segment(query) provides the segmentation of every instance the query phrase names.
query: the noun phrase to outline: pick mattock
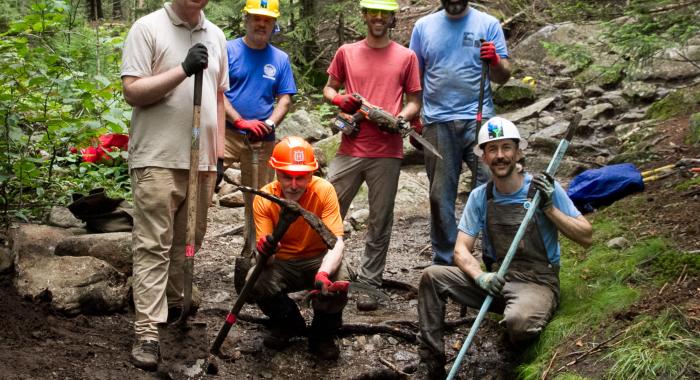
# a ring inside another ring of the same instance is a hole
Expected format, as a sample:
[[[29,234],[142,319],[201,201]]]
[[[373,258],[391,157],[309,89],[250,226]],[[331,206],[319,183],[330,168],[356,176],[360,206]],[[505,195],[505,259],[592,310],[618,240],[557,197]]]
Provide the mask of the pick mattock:
[[[303,208],[296,202],[280,198],[265,192],[248,187],[241,186],[238,189],[242,191],[260,196],[279,204],[281,208],[279,220],[272,233],[272,246],[276,246],[281,240],[289,227],[300,216],[318,233],[328,248],[330,249],[335,246],[337,239],[319,217],[311,212]],[[248,298],[251,291],[267,262],[268,256],[258,253],[257,256],[258,260],[252,272],[246,281],[235,303],[227,315],[224,323],[217,335],[210,350],[211,353],[220,357],[222,356],[220,349],[232,326],[236,323],[238,314]]]
[[[524,204],[527,211],[516,233],[505,257],[498,271],[499,276],[505,276],[508,268],[516,253],[518,246],[524,235],[529,223],[538,207],[541,199],[540,191],[537,190],[531,201]],[[466,339],[459,352],[447,377],[448,380],[454,379],[460,366],[464,356],[471,344],[475,335],[493,300],[492,295],[487,295],[472,326]],[[581,119],[581,114],[576,114],[568,127],[565,137],[561,140],[555,153],[546,170],[546,173],[554,176],[571,141],[574,135],[575,130]]]
[[[203,71],[195,73],[194,84],[193,109],[193,122],[187,192],[187,220],[185,246],[184,279],[184,293],[183,308],[179,319],[171,325],[160,326],[159,333],[161,340],[162,360],[163,366],[169,377],[173,379],[187,379],[200,378],[204,376],[208,360],[208,354],[206,350],[208,343],[208,337],[205,323],[200,322],[188,324],[192,301],[192,286],[194,259],[196,248],[196,231],[198,195],[199,157],[201,107]]]

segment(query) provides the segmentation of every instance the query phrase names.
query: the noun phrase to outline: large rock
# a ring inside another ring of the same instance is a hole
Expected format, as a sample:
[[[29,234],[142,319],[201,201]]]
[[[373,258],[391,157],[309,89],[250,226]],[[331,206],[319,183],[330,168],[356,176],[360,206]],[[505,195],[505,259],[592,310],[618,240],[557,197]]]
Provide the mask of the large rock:
[[[507,83],[498,88],[498,90],[494,92],[493,99],[497,105],[506,105],[504,106],[512,105],[514,106],[528,104],[535,100],[535,92],[533,87],[518,80],[511,78]]]
[[[511,112],[501,115],[501,116],[510,121],[514,123],[531,117],[536,116],[542,111],[548,107],[557,97],[549,97],[544,99],[540,100],[533,104],[524,108]]]
[[[228,168],[224,173],[224,179],[229,183],[237,186],[241,184],[241,173],[240,169],[230,168]]]
[[[225,195],[219,198],[219,205],[227,207],[244,207],[244,199],[243,195],[241,191],[237,191],[232,193]]]
[[[680,49],[675,47],[666,49],[655,55],[653,59],[649,59],[642,64],[636,65],[634,70],[629,73],[630,77],[635,80],[654,80],[671,81],[697,77],[698,75],[698,67],[692,63],[700,62],[700,33],[689,40],[686,46]]]
[[[562,121],[554,124],[546,128],[540,130],[530,137],[533,139],[543,138],[559,138],[563,137],[566,131],[570,124],[570,121]]]
[[[319,141],[314,144],[313,143],[315,155],[321,166],[327,166],[334,157],[336,153],[339,148],[341,140],[341,133],[339,132],[334,135]]]
[[[78,219],[72,214],[68,208],[61,206],[53,206],[50,212],[47,220],[47,224],[53,226],[67,228],[73,228],[71,227],[81,228],[85,226],[85,223]]]
[[[629,98],[636,100],[642,100],[642,101],[654,99],[656,95],[656,85],[649,83],[642,82],[638,81],[634,81],[630,82],[623,82],[623,93]]]
[[[120,272],[125,274],[130,275],[132,271],[132,234],[128,232],[116,232],[113,233],[89,234],[69,237],[60,242],[56,247],[55,252],[56,256],[89,256],[104,260]]]
[[[612,104],[606,103],[602,103],[586,107],[581,113],[582,119],[595,119],[601,116],[608,116],[614,114],[614,108]]]
[[[26,256],[19,254],[17,260],[15,287],[20,295],[27,298],[46,301],[50,302],[53,310],[70,315],[83,314],[102,314],[115,312],[123,309],[126,304],[129,287],[125,277],[104,261],[91,257],[39,257],[31,255]]]
[[[519,58],[534,61],[539,63],[558,62],[565,65],[569,63],[552,57],[548,57],[547,51],[544,47],[543,42],[560,45],[587,44],[593,44],[597,43],[598,38],[603,29],[602,24],[598,23],[580,23],[566,22],[561,24],[548,25],[530,35],[512,49],[512,55]]]
[[[298,136],[302,137],[308,141],[318,141],[328,136],[329,134],[326,128],[324,128],[320,120],[315,115],[311,114],[304,109],[300,109],[295,112],[287,115],[287,116],[276,130],[276,138],[281,139],[287,136]]]
[[[21,225],[12,234],[12,250],[15,255],[15,285],[19,294],[30,299],[38,299],[50,302],[54,310],[71,315],[82,313],[95,314],[112,312],[123,309],[126,303],[129,286],[124,276],[106,262],[92,257],[57,257],[53,252],[56,246],[64,239],[73,235],[65,229],[40,225]]]

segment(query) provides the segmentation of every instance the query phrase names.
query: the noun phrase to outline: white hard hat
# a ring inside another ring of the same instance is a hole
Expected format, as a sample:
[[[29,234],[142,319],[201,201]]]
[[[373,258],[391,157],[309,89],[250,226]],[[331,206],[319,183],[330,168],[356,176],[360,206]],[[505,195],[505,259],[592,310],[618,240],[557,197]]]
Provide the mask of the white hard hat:
[[[477,144],[473,149],[474,153],[481,158],[483,154],[482,146],[488,142],[506,139],[516,139],[519,143],[519,149],[525,149],[527,146],[527,141],[521,137],[517,128],[512,122],[501,117],[493,117],[487,121],[484,125],[482,125],[478,135]]]

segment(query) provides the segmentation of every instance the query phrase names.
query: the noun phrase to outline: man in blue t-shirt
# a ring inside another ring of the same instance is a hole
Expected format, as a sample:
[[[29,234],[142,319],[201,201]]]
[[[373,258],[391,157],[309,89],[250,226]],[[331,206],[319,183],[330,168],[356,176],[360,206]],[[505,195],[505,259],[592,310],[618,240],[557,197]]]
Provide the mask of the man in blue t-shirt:
[[[274,128],[283,120],[291,104],[291,96],[297,92],[288,54],[268,43],[276,27],[276,20],[279,14],[279,0],[248,0],[244,9],[244,23],[247,35],[227,42],[230,88],[225,94],[228,101],[225,108],[226,116],[226,152],[224,165],[228,167],[234,162],[241,160],[242,167],[245,160],[244,150],[258,147],[265,153],[259,160],[260,176],[257,181],[259,187],[271,181],[273,173],[265,164],[270,156],[275,140]]]
[[[230,88],[225,94],[228,100],[225,104],[226,121],[225,142],[225,158],[222,169],[229,167],[235,162],[240,162],[241,178],[241,185],[259,188],[273,180],[274,172],[267,164],[273,150],[275,141],[275,128],[285,117],[291,104],[291,96],[297,92],[288,54],[268,43],[276,27],[276,20],[279,16],[279,0],[248,0],[243,11],[246,36],[227,42]],[[251,252],[255,241],[255,230],[252,220],[252,194],[244,193],[246,222],[245,226],[246,246]]]
[[[422,273],[418,295],[418,309],[420,329],[420,369],[426,373],[437,373],[438,378],[444,378],[444,346],[442,329],[447,298],[451,298],[463,305],[479,309],[488,293],[494,297],[490,310],[504,315],[500,323],[505,326],[511,342],[517,347],[537,336],[552,316],[559,303],[559,281],[560,251],[558,231],[585,248],[592,242],[592,227],[576,208],[559,183],[546,173],[533,176],[522,171],[518,163],[523,157],[522,149],[527,145],[512,122],[495,116],[485,124],[480,131],[474,153],[481,157],[492,173],[492,181],[478,187],[471,192],[462,216],[454,252],[455,266],[431,266]],[[536,190],[540,190],[541,200],[533,222],[528,226],[505,276],[500,276],[497,272],[527,211],[525,206]],[[489,272],[484,271],[474,254],[474,244],[480,232],[485,232],[485,251],[493,254]]]
[[[457,233],[455,217],[455,205],[459,178],[463,162],[467,163],[478,184],[488,181],[488,170],[478,163],[472,152],[476,135],[476,122],[482,62],[487,62],[490,81],[502,84],[510,78],[510,68],[506,44],[502,29],[497,19],[468,6],[468,0],[442,0],[443,10],[419,19],[413,29],[410,47],[417,54],[423,82],[423,106],[422,115],[425,126],[422,133],[441,153],[443,160],[438,159],[433,155],[425,153],[425,164],[430,183],[431,235],[434,264],[453,265],[453,251]],[[495,116],[490,83],[487,79],[485,84],[483,109],[482,113],[485,119]]]

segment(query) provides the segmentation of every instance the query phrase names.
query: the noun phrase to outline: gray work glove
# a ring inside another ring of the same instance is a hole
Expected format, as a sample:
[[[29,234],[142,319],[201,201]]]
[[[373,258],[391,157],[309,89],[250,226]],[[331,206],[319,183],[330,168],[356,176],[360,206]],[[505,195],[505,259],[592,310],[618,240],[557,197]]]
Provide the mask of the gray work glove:
[[[492,296],[496,297],[501,295],[502,290],[505,283],[505,279],[500,275],[494,272],[484,272],[478,276],[475,280],[476,284]]]
[[[553,206],[553,201],[552,199],[555,188],[554,183],[554,179],[549,173],[543,172],[533,178],[532,183],[536,190],[540,191],[541,198],[540,207],[543,212],[549,209]]]
[[[185,59],[182,63],[183,70],[188,77],[207,68],[208,62],[208,53],[207,49],[205,45],[201,43],[197,43],[189,49],[188,53]]]

